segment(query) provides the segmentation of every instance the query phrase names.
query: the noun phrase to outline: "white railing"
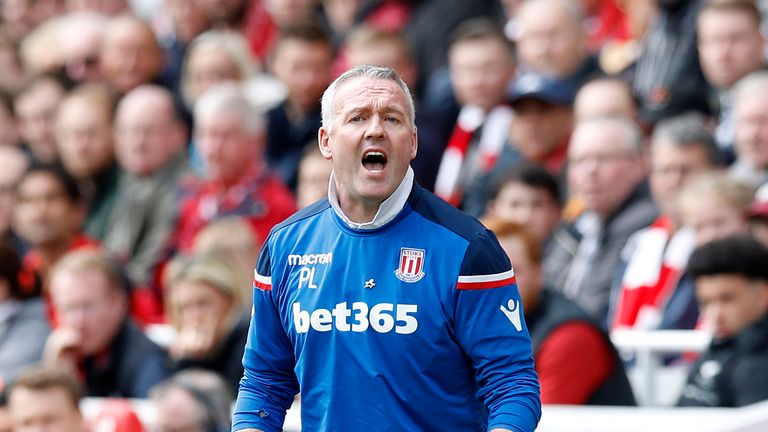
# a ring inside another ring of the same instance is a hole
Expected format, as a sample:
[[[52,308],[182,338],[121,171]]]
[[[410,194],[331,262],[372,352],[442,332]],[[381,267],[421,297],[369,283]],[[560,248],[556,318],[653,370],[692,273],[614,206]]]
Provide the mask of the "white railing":
[[[711,338],[710,333],[698,330],[659,330],[649,331],[627,330],[616,330],[611,333],[611,340],[619,351],[623,354],[631,354],[634,359],[634,366],[627,370],[639,405],[656,407],[674,404],[685,382],[688,372],[689,364],[681,364],[673,366],[666,366],[662,364],[663,357],[670,354],[691,353],[698,353],[705,350]]]

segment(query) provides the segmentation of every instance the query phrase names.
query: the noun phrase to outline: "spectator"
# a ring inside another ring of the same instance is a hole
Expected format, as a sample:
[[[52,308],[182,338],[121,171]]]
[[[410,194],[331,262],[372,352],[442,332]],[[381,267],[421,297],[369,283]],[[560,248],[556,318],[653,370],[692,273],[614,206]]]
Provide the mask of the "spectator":
[[[475,19],[464,23],[456,29],[449,51],[449,67],[453,89],[461,109],[452,134],[443,153],[435,182],[435,194],[455,206],[462,206],[469,187],[480,177],[489,172],[494,166],[506,140],[506,135],[512,121],[512,111],[506,103],[506,89],[515,72],[515,65],[510,43],[496,24],[488,19]]]
[[[229,31],[211,30],[200,35],[191,42],[182,72],[181,92],[187,107],[191,110],[198,97],[213,85],[226,81],[232,81],[243,83],[248,95],[254,95],[250,102],[264,110],[274,107],[285,97],[285,89],[283,84],[276,79],[260,73],[260,67],[253,59],[246,41],[240,34]]]
[[[264,133],[263,120],[253,109],[236,85],[221,84],[210,89],[197,102],[195,109],[195,145],[205,161],[206,175],[198,184],[193,186],[186,197],[182,199],[179,212],[180,216],[172,243],[177,251],[185,252],[191,249],[194,237],[205,225],[221,217],[235,215],[247,218],[253,228],[259,242],[263,241],[271,228],[294,212],[295,202],[292,194],[270,170],[263,159],[264,145]]]
[[[153,268],[161,259],[163,249],[167,244],[176,219],[178,183],[187,170],[185,150],[188,133],[175,107],[172,94],[164,88],[153,85],[142,85],[129,92],[118,105],[115,120],[116,138],[116,155],[121,171],[116,192],[115,204],[107,220],[107,229],[103,242],[104,246],[125,268],[126,274],[134,284],[145,286],[151,282]]]
[[[719,146],[730,153],[733,149],[735,138],[735,126],[734,122],[731,89],[741,78],[765,66],[764,48],[765,40],[761,32],[761,14],[754,0],[707,0],[699,13],[697,23],[699,55],[704,76],[717,93],[714,111],[720,113],[719,123],[715,135]]]
[[[484,224],[498,237],[501,247],[514,264],[515,276],[520,287],[526,324],[531,335],[535,367],[541,384],[541,401],[545,404],[635,405],[635,400],[622,363],[606,332],[584,310],[558,292],[544,287],[541,248],[537,237],[521,225],[496,219],[485,219]],[[583,365],[590,365],[586,370]]]
[[[689,255],[694,247],[694,236],[690,229],[682,229],[682,222],[677,204],[680,191],[690,179],[700,174],[713,171],[722,165],[722,156],[705,124],[705,118],[695,113],[663,120],[654,128],[650,150],[650,179],[651,193],[660,214],[650,227],[645,228],[632,236],[622,252],[622,268],[617,279],[619,283],[613,292],[618,298],[612,320],[612,327],[631,327],[641,329],[694,329],[698,316],[692,281],[682,273]]]
[[[128,290],[118,268],[101,253],[92,249],[69,253],[52,270],[50,288],[51,301],[58,316],[57,326],[47,339],[44,354],[45,363],[59,365],[80,373],[85,383],[87,396],[141,398],[146,397],[150,388],[168,376],[167,354],[151,341],[128,317]]]
[[[65,89],[58,79],[51,75],[41,75],[31,79],[17,93],[14,100],[14,108],[21,138],[27,149],[35,160],[46,163],[52,163],[58,160],[55,137],[55,122],[56,112],[65,95]]]
[[[83,432],[87,429],[79,406],[82,396],[82,388],[71,373],[65,370],[47,367],[39,366],[28,370],[17,379],[11,386],[8,392],[9,407],[14,432],[32,432],[42,430],[54,430],[58,432]]]
[[[225,379],[233,396],[236,394],[243,371],[242,360],[245,343],[248,334],[249,314],[240,296],[239,281],[236,266],[229,265],[224,257],[213,255],[202,255],[187,257],[179,256],[171,262],[166,270],[166,310],[177,333],[176,340],[170,348],[170,354],[175,363],[176,371],[191,368],[201,368],[218,373]]]
[[[101,70],[104,79],[118,94],[124,94],[142,84],[154,83],[163,84],[161,75],[165,65],[164,53],[158,42],[151,26],[134,16],[125,14],[113,18],[107,23],[100,54]]]
[[[617,116],[626,118],[633,121],[637,121],[637,103],[632,92],[631,86],[621,79],[613,77],[599,77],[586,82],[577,92],[574,101],[574,116],[577,121],[586,120],[592,118],[608,116]]]
[[[297,196],[297,207],[302,208],[327,197],[328,190],[332,169],[332,164],[322,156],[322,155],[317,145],[308,145],[306,149],[299,165],[298,173]]]
[[[114,156],[113,116],[114,104],[112,96],[105,87],[97,85],[85,85],[77,88],[64,99],[59,107],[56,119],[56,138],[59,157],[66,170],[77,179],[87,204],[87,211],[84,230],[92,237],[99,239],[105,237],[106,221],[114,203],[118,172]]]
[[[10,383],[26,367],[41,360],[45,339],[50,331],[43,302],[39,297],[40,291],[39,280],[35,274],[23,271],[20,258],[8,243],[0,242],[0,308],[3,312],[0,318],[0,374],[0,393],[4,383]]]
[[[229,431],[231,426],[231,407],[234,398],[225,382],[217,374],[203,370],[189,369],[180,372],[153,388],[150,393],[150,397],[157,408],[156,415],[157,432],[174,432],[190,430],[197,430],[209,432],[224,431]]]
[[[244,300],[252,298],[252,276],[253,264],[257,259],[261,244],[257,241],[256,236],[247,220],[236,216],[220,218],[209,224],[195,236],[193,252],[196,255],[216,255],[225,258],[228,264],[232,265],[241,280],[237,285],[240,292],[240,298]]]
[[[574,94],[573,90],[567,83],[531,73],[526,73],[516,79],[508,95],[515,118],[507,132],[507,145],[503,146],[498,162],[490,172],[479,178],[472,186],[462,210],[473,215],[480,215],[485,211],[492,186],[509,171],[522,162],[541,166],[553,175],[562,179],[568,147],[568,141],[573,125],[573,116],[571,106]]]
[[[491,195],[486,216],[507,223],[515,223],[526,227],[539,244],[545,256],[552,243],[552,235],[560,222],[561,210],[561,198],[560,189],[557,179],[542,167],[535,165],[527,165],[523,164],[512,168],[507,173],[498,183]]]
[[[738,82],[733,91],[733,104],[735,124],[735,148],[737,159],[730,169],[731,174],[737,179],[747,183],[756,188],[768,182],[768,71],[758,71],[749,75]]]
[[[640,115],[641,122],[652,125],[664,118],[681,114],[693,110],[707,113],[709,109],[707,99],[707,83],[701,71],[696,44],[696,20],[701,6],[705,0],[657,0],[658,12],[644,39],[641,53],[636,63],[633,80],[633,90],[639,100],[641,108]]]
[[[698,247],[691,256],[688,265],[688,271],[695,280],[696,294],[705,322],[713,332],[713,339],[707,350],[700,355],[689,376],[678,403],[681,406],[733,407],[743,406],[768,399],[768,376],[765,372],[765,364],[768,357],[768,345],[764,342],[768,336],[768,268],[765,264],[768,260],[768,249],[753,238],[744,235],[716,240]]]
[[[571,0],[528,0],[521,5],[517,14],[517,20],[520,32],[517,41],[521,66],[526,70],[564,81],[573,88],[577,88],[590,77],[601,72],[595,57],[590,55],[588,47],[588,38],[582,22],[583,14],[580,5]]]
[[[635,124],[627,119],[604,117],[579,122],[572,136],[568,155],[569,165],[568,180],[572,191],[584,201],[585,212],[571,224],[559,230],[555,235],[555,243],[545,265],[547,282],[575,301],[601,323],[606,325],[612,284],[620,263],[620,252],[630,235],[653,222],[658,213],[651,199],[645,179],[641,133]]]
[[[298,165],[304,146],[309,142],[316,140],[320,122],[320,100],[322,93],[330,82],[331,63],[333,58],[332,48],[327,35],[320,27],[312,24],[297,24],[282,29],[272,52],[271,69],[275,76],[283,82],[287,89],[287,99],[267,113],[267,133],[266,156],[274,170],[291,189],[295,189]]]
[[[710,173],[694,179],[679,192],[678,205],[683,225],[689,227],[693,231],[695,244],[701,245],[710,241],[728,236],[747,233],[748,227],[747,217],[749,208],[754,196],[754,188],[722,173]]]
[[[16,232],[12,225],[13,215],[16,204],[16,188],[18,183],[28,168],[28,160],[20,149],[14,146],[0,146],[0,241],[8,241],[20,256],[26,252],[26,246]]]
[[[16,205],[14,211],[14,227],[23,240],[29,245],[30,249],[24,257],[24,268],[28,271],[38,273],[43,280],[44,288],[48,287],[50,270],[67,252],[76,249],[97,247],[98,243],[81,231],[84,212],[82,197],[74,179],[60,167],[53,165],[33,165],[21,178],[16,189]]]

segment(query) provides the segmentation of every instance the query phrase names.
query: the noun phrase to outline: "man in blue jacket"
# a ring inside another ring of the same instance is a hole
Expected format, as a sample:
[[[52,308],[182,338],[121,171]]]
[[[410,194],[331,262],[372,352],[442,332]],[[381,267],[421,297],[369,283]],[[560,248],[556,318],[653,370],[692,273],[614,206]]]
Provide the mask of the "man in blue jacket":
[[[534,431],[540,417],[539,385],[533,366],[529,334],[525,326],[520,299],[511,266],[492,232],[414,183],[410,162],[418,152],[413,104],[408,88],[391,69],[362,65],[344,73],[325,91],[322,101],[323,125],[319,131],[320,152],[334,164],[328,198],[308,207],[276,226],[263,246],[254,275],[254,311],[243,361],[245,370],[235,408],[233,431],[279,431],[296,392],[302,392],[302,425],[305,430],[454,430]]]

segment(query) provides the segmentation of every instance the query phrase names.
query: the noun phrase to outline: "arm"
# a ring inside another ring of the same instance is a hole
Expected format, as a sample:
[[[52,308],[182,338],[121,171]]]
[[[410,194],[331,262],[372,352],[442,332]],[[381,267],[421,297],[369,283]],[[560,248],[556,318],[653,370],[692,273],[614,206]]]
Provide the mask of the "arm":
[[[493,235],[486,230],[473,239],[466,252],[454,296],[455,305],[454,324],[457,340],[469,357],[474,368],[479,396],[489,413],[488,429],[506,429],[519,432],[534,431],[541,415],[538,380],[533,366],[530,338],[524,322],[521,302],[509,261]]]
[[[271,243],[269,239],[263,246],[254,275],[254,307],[243,359],[244,372],[234,410],[232,431],[246,430],[281,431],[285,415],[299,389],[297,380],[293,370],[295,363],[292,346],[282,326],[272,285],[270,250]]]

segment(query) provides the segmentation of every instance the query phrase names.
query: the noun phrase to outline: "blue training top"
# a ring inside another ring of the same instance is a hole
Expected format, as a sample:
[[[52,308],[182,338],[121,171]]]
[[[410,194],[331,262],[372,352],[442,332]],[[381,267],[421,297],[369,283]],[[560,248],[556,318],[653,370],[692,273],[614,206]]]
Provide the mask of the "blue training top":
[[[533,367],[530,338],[524,322],[520,299],[511,265],[492,232],[414,183],[405,204],[394,219],[377,228],[364,230],[349,227],[326,199],[308,207],[274,228],[263,246],[254,275],[254,310],[243,361],[245,370],[235,408],[233,430],[252,428],[279,432],[295,394],[301,390],[303,431],[411,430],[475,431],[502,427],[517,431],[534,431],[541,414],[538,379]]]

